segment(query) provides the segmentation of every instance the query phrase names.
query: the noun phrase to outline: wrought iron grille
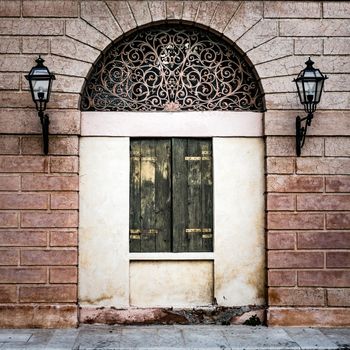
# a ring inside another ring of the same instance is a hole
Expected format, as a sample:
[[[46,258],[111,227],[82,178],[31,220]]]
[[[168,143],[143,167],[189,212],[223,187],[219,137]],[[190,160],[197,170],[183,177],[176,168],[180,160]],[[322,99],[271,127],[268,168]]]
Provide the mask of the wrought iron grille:
[[[263,95],[256,76],[250,65],[238,51],[216,35],[193,27],[181,25],[176,25],[171,27],[162,26],[141,30],[126,37],[112,46],[99,58],[88,78],[82,95],[81,109],[85,111],[146,111],[169,110],[241,110],[260,111],[264,110],[263,101]]]

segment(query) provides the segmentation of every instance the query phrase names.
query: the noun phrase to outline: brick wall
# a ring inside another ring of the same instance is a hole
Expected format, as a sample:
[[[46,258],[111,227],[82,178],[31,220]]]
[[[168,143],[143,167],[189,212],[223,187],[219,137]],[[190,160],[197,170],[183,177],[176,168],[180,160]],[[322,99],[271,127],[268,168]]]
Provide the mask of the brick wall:
[[[349,325],[350,275],[350,213],[349,209],[350,167],[349,151],[350,117],[350,2],[342,1],[97,1],[0,0],[0,203],[0,326],[68,326],[77,323],[77,281],[78,137],[80,130],[79,93],[92,64],[104,48],[123,33],[142,25],[161,20],[185,20],[209,27],[235,42],[249,57],[261,78],[266,97],[267,112],[265,116],[267,189],[267,247],[269,325]],[[317,66],[331,78],[325,82],[325,92],[299,159],[294,156],[294,124],[296,114],[303,115],[292,80],[303,67],[308,55],[312,56]],[[50,156],[44,157],[41,151],[41,129],[24,76],[34,64],[39,52],[43,55],[49,68],[56,74],[50,107]]]

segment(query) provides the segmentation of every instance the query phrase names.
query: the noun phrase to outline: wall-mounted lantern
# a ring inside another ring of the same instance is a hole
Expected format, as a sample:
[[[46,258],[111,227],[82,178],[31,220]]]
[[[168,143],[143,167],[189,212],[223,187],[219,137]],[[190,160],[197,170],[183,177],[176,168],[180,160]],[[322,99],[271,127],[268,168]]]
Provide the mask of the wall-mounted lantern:
[[[54,74],[50,73],[47,67],[43,65],[44,60],[40,56],[36,61],[37,65],[32,68],[28,75],[25,76],[29,83],[31,91],[33,101],[35,102],[38,113],[42,126],[43,140],[44,144],[43,146],[45,156],[48,154],[48,145],[49,123],[49,119],[48,115],[43,113],[46,109],[46,105],[49,101],[52,83],[55,78]]]
[[[304,144],[307,131],[307,127],[311,125],[311,122],[313,118],[313,113],[315,112],[317,105],[320,101],[321,96],[324,82],[328,77],[320,72],[320,70],[313,67],[314,62],[309,58],[305,63],[307,67],[299,73],[298,77],[294,80],[296,83],[301,104],[303,104],[305,112],[307,113],[307,117],[301,118],[298,115],[296,118],[296,150],[297,156],[300,156],[302,148]],[[300,126],[304,120],[305,122],[304,126]]]

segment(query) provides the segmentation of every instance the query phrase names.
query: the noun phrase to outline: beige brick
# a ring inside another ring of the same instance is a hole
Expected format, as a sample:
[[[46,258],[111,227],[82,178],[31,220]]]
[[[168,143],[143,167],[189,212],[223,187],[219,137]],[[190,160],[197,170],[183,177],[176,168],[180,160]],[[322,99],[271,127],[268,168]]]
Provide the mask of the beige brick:
[[[50,208],[53,209],[59,209],[63,210],[68,209],[79,209],[78,194],[77,192],[62,192],[58,193],[52,193],[51,196],[51,203]]]
[[[21,227],[28,228],[39,228],[44,227],[55,228],[59,228],[78,227],[78,216],[76,211],[71,210],[71,211],[66,210],[64,211],[54,211],[49,213],[37,212],[23,212],[21,215]]]
[[[100,54],[100,51],[89,46],[81,43],[73,39],[60,37],[51,39],[51,53],[56,55],[68,57],[74,59],[93,63],[97,58]]]
[[[1,175],[0,178],[0,191],[16,191],[20,189],[20,176],[16,175],[12,175],[8,176]]]
[[[350,91],[350,74],[337,74],[336,79],[337,80],[332,79],[328,79],[325,84],[324,87],[324,91]]]
[[[325,38],[324,41],[324,54],[337,55],[339,55],[350,54],[350,38]]]
[[[350,192],[350,176],[334,176],[332,177],[326,177],[326,192]]]
[[[58,176],[36,175],[37,176],[31,175],[22,175],[22,191],[78,191],[78,175],[64,176]]]
[[[183,6],[182,19],[188,21],[194,22],[197,14],[200,3],[200,1],[184,1]],[[232,14],[227,20],[227,21],[231,18]]]
[[[183,6],[183,1],[173,0],[171,0],[166,2],[166,13],[167,19],[180,19],[182,18]]]
[[[280,174],[293,174],[295,169],[295,162],[294,158],[290,157],[269,157],[266,162],[267,166],[267,173],[271,174],[275,173]]]
[[[20,38],[12,37],[1,37],[0,44],[0,53],[5,53],[9,54],[14,53],[20,53]]]
[[[20,86],[20,75],[15,73],[0,73],[0,90],[18,90]]]
[[[272,211],[283,211],[288,210],[286,211],[291,211],[295,210],[295,196],[291,195],[279,194],[268,194],[267,199],[267,210]]]
[[[284,76],[280,77],[273,77],[263,78],[261,81],[263,88],[264,92],[267,93],[286,92],[290,92],[295,93],[296,91],[296,87],[294,82],[292,81],[294,77],[290,76]]]
[[[294,48],[294,43],[293,39],[279,38],[275,38],[250,51],[249,56],[250,60],[255,64],[257,64],[276,59],[286,56],[292,55]]]
[[[20,284],[29,283],[45,283],[47,280],[47,275],[46,268],[0,268],[0,280],[4,283],[22,283]]]
[[[21,1],[17,1],[1,0],[0,3],[0,17],[20,17],[21,13]]]
[[[114,40],[119,37],[122,33],[122,31],[109,9],[105,3],[100,1],[85,1],[81,3],[81,17],[94,27],[100,31],[112,40]]]
[[[23,0],[23,16],[26,17],[78,17],[78,2],[74,0],[57,0],[53,1],[47,0]]]
[[[350,228],[350,215],[349,211],[344,213],[327,213],[326,216],[326,227],[327,229],[338,230],[349,230]]]
[[[269,212],[267,219],[267,225],[268,229],[284,230],[299,229],[305,230],[307,229],[314,230],[323,229],[324,225],[324,214],[314,213],[287,213],[285,212],[281,213],[273,212]],[[275,265],[271,267],[276,267]]]
[[[22,47],[23,53],[24,53],[45,54],[49,52],[49,47],[50,43],[49,39],[37,37],[33,38],[29,37],[27,38],[23,38],[23,49]]]
[[[106,36],[101,33],[87,23],[81,20],[66,20],[66,35],[83,43],[85,43],[97,49],[102,50],[106,48],[110,44],[111,40]]]
[[[6,155],[7,153],[8,155],[15,154],[19,154],[19,138],[15,136],[1,136],[0,134],[0,154]]]
[[[21,264],[24,265],[77,265],[77,253],[76,249],[66,249],[54,250],[21,250]]]
[[[267,237],[267,246],[269,250],[294,250],[295,248],[295,232],[291,232],[279,231],[277,232],[273,231],[269,231]]]
[[[19,263],[19,251],[16,249],[0,249],[0,265],[4,266],[9,265],[7,266],[14,265],[18,265]]]
[[[243,2],[236,12],[224,31],[224,33],[227,37],[233,41],[235,41],[239,38],[259,21],[260,21],[263,15],[263,1],[250,1],[248,2]]]
[[[13,55],[9,54],[7,55],[2,55],[2,58],[0,62],[0,71],[5,72],[24,72],[27,74],[33,66],[34,64],[35,66],[35,61],[36,57],[23,55]]]
[[[266,105],[267,109],[275,110],[282,109],[280,110],[287,109],[297,109],[301,107],[301,105],[298,96],[296,92],[292,93],[267,93],[265,96]]]
[[[26,231],[20,230],[21,231],[15,230],[0,230],[0,246],[17,246],[28,247],[33,246],[42,247],[47,245],[47,231],[25,230]]]
[[[54,247],[64,247],[77,246],[78,244],[78,237],[77,230],[67,230],[63,231],[62,230],[58,231],[51,231],[50,234],[50,246]]]
[[[332,231],[334,232],[324,231],[318,232],[299,232],[297,242],[298,240],[298,249],[350,249],[350,232],[341,232]]]
[[[163,1],[148,1],[148,3],[152,20],[153,21],[157,21],[164,20],[166,17],[166,3]]]
[[[304,36],[308,37],[319,36],[350,36],[350,20],[331,19],[327,20],[307,19],[293,19],[289,20],[285,20],[280,22],[280,36]]]
[[[276,18],[321,18],[321,5],[319,2],[303,1],[266,1],[264,9],[264,17],[269,18],[269,17]]]
[[[50,136],[49,141],[49,151],[51,155],[78,155],[78,138],[74,136],[70,137],[60,136]],[[43,142],[41,137],[32,136],[30,137],[23,137],[21,141],[21,150],[22,154],[42,154]]]
[[[317,111],[312,121],[312,125],[309,129],[305,143],[309,141],[309,136],[324,136],[328,135],[333,136],[346,136],[350,135],[350,113],[347,111]],[[269,111],[265,113],[265,134],[268,135],[281,135],[279,136],[288,135],[295,136],[295,119],[297,115],[304,116],[304,111]]]
[[[30,110],[10,109],[0,108],[0,128],[3,133],[14,134],[41,134],[42,131],[39,119],[35,110]],[[79,134],[80,130],[80,111],[66,110],[49,110],[50,124],[50,134]]]
[[[258,22],[255,26],[245,33],[236,43],[239,47],[241,49],[245,52],[254,48],[272,39],[278,35],[278,22],[275,20],[263,20]],[[250,56],[249,52],[248,54],[249,58]]]
[[[62,20],[52,19],[36,19],[34,20],[26,18],[24,19],[3,19],[0,23],[0,32],[4,35],[25,35],[23,36],[32,35],[51,36],[60,35],[64,35],[64,23]]]
[[[61,286],[39,286],[31,287],[21,286],[19,289],[19,298],[20,302],[28,303],[33,302],[44,302],[48,303],[61,302],[75,302],[77,299],[77,290],[75,285],[65,285]]]
[[[312,37],[314,38],[296,38],[295,41],[295,48],[294,53],[298,55],[318,55],[322,54],[323,50],[323,40],[322,38],[318,38]]]
[[[325,141],[325,155],[328,156],[350,157],[350,139],[345,137],[335,137],[331,138],[326,138]]]
[[[317,270],[313,271],[298,271],[298,286],[306,286],[313,287],[311,286],[320,287],[348,287],[350,283],[350,271],[334,270],[322,270],[318,271]]]
[[[0,288],[0,303],[16,303],[17,301],[17,288],[15,285],[11,285],[5,286],[7,285],[1,285]]]
[[[323,252],[302,252],[280,251],[268,251],[268,267],[271,268],[322,268],[324,265],[324,256]]]
[[[214,14],[220,2],[221,1],[200,1],[200,6],[197,13],[196,22],[207,26],[210,24]]]
[[[77,273],[77,268],[75,267],[62,267],[64,268],[57,267],[53,267],[55,268],[50,268],[50,283],[77,283],[78,274]]]
[[[331,289],[327,289],[327,296],[328,306],[333,306],[337,307],[342,306],[349,307],[350,305],[350,290],[349,288],[343,289],[339,289],[333,288]]]
[[[91,63],[87,63],[68,58],[55,56],[47,56],[45,64],[49,67],[51,71],[58,74],[69,75],[80,77],[86,77],[91,67]],[[52,86],[55,86],[56,81],[54,81]]]
[[[51,94],[49,104],[48,102],[49,108],[60,109],[78,109],[79,107],[80,95],[76,93],[77,94],[67,93],[53,93],[55,94]]]
[[[348,308],[327,308],[295,307],[287,308],[275,307],[270,307],[268,313],[268,325],[273,327],[274,326],[287,327],[291,326],[298,327],[349,327],[350,311]]]
[[[0,212],[0,228],[16,228],[18,225],[18,216],[16,212],[12,212],[4,211],[5,212]]]
[[[81,93],[83,86],[85,82],[85,79],[80,77],[67,76],[55,74],[56,78],[55,82],[52,86],[52,91],[54,92],[77,93]]]
[[[66,156],[62,157],[51,157],[51,161],[50,168],[51,173],[78,173],[79,167],[78,161],[78,157],[69,156]]]
[[[296,271],[278,270],[269,270],[268,273],[268,286],[284,286],[286,287],[291,286],[295,286],[297,282],[297,278]]]
[[[0,156],[0,171],[6,173],[16,173],[21,172],[25,173],[32,172],[37,172],[39,173],[47,171],[47,161],[45,157],[39,156]]]
[[[138,26],[140,26],[151,22],[151,16],[147,2],[133,1],[128,1],[131,10]]]
[[[297,195],[297,211],[320,211],[324,210],[328,211],[345,210],[350,210],[350,195],[336,195],[305,194],[301,195]]]
[[[307,192],[323,192],[323,177],[319,176],[315,176],[289,175],[267,175],[267,191],[272,192]]]
[[[217,7],[211,22],[210,27],[218,31],[219,32],[223,32],[233,15],[236,11],[240,5],[240,1],[220,1],[218,7]],[[185,7],[186,5],[187,1],[186,3],[185,1]]]
[[[295,143],[295,137],[276,137],[266,137],[266,154],[269,156],[296,156]],[[307,141],[304,146],[302,150],[302,156],[322,156],[324,151],[324,139],[317,137],[308,137]]]
[[[295,77],[305,66],[304,62],[306,57],[292,56],[280,58],[269,62],[261,63],[255,67],[260,78],[271,77],[284,76],[289,75]]]
[[[131,11],[131,10],[127,2],[128,1],[107,1],[107,4],[112,13],[118,22],[123,32],[126,32],[136,27],[136,23]]]
[[[78,314],[77,305],[37,305],[4,305],[0,306],[0,312],[2,316],[0,320],[0,326],[3,328],[10,328],[14,325],[20,328],[29,328],[33,327],[42,328],[57,328],[78,327]]]
[[[0,209],[48,209],[48,195],[46,194],[30,193],[32,194],[26,193],[14,193],[8,194],[0,193]]]
[[[288,306],[325,306],[325,293],[323,289],[319,288],[300,288],[296,289],[288,288],[269,288],[268,295],[269,305]]]
[[[5,108],[30,108],[35,106],[30,93],[28,92],[0,91],[0,105]]]
[[[350,158],[298,158],[296,165],[297,173],[300,174],[343,174],[345,175],[350,173]]]
[[[327,1],[323,2],[323,17],[326,18],[350,18],[350,6],[349,2],[345,1],[344,2],[336,1]]]
[[[322,98],[318,106],[319,109],[341,109],[346,110],[350,109],[350,104],[349,93],[347,92],[334,92],[326,91],[322,93]]]

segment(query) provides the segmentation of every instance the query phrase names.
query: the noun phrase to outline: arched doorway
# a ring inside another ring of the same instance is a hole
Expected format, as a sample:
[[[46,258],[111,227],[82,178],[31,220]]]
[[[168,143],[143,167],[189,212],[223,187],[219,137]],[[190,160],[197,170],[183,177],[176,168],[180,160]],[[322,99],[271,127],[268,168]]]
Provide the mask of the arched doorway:
[[[123,308],[143,308],[141,319],[156,318],[149,308],[163,311],[168,308],[235,307],[264,304],[264,180],[262,128],[263,95],[256,73],[246,58],[235,47],[216,35],[195,27],[181,24],[168,24],[139,30],[126,36],[108,48],[97,61],[87,79],[81,100],[82,118],[80,202],[80,300],[82,320],[88,320],[98,307]],[[128,322],[129,315],[115,309],[111,317],[117,322]]]

